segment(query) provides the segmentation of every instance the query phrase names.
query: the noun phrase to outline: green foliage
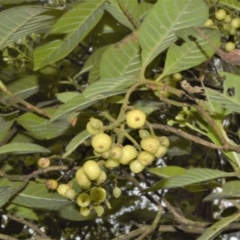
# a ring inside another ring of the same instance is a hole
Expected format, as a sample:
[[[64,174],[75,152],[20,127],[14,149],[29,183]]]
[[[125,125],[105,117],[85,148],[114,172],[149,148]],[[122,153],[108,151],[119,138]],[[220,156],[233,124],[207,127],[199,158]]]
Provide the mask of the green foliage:
[[[0,16],[0,48],[1,52],[0,93],[0,198],[1,214],[7,216],[7,220],[2,220],[0,230],[6,238],[26,239],[39,235],[45,239],[93,239],[97,238],[112,239],[120,238],[153,239],[163,238],[182,239],[222,239],[224,234],[239,230],[239,210],[234,208],[231,212],[227,206],[213,200],[231,201],[236,207],[239,198],[240,144],[239,124],[240,102],[239,55],[236,49],[229,54],[219,51],[229,39],[239,48],[240,27],[235,27],[230,20],[239,16],[240,9],[238,0],[197,0],[141,0],[77,0],[20,0],[6,1],[2,0]],[[214,12],[223,8],[229,19],[217,20]],[[139,227],[131,226],[129,219],[139,223]],[[114,198],[113,189],[118,189],[121,194]],[[44,161],[51,164],[45,168]],[[11,224],[20,225],[19,230]]]

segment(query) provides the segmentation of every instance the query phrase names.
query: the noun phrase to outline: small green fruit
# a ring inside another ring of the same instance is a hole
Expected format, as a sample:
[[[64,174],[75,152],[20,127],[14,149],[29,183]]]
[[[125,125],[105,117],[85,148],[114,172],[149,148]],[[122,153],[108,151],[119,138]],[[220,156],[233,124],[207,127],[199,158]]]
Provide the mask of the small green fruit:
[[[92,146],[96,152],[101,153],[102,153],[110,149],[112,142],[111,137],[108,135],[104,133],[100,133],[96,135],[92,138]]]
[[[128,112],[126,116],[126,122],[129,127],[135,129],[143,127],[146,121],[146,114],[140,110],[132,110]]]
[[[101,172],[101,170],[99,166],[96,162],[92,160],[88,160],[88,161],[84,163],[83,167],[83,171],[84,171],[90,180],[95,180],[100,176]]]
[[[91,201],[90,196],[89,194],[85,193],[81,193],[77,198],[77,204],[81,207],[88,207]]]

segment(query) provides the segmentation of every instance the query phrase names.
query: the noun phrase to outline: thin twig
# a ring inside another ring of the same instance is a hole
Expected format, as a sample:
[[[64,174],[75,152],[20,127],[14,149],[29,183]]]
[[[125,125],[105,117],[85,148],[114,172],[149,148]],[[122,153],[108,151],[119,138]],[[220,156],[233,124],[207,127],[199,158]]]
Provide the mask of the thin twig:
[[[8,213],[7,216],[8,217],[11,219],[20,223],[27,226],[33,230],[42,237],[47,238],[47,235],[42,231],[35,225],[29,222],[22,218],[18,218]]]
[[[19,240],[17,239],[4,234],[0,234],[0,239],[5,240]]]

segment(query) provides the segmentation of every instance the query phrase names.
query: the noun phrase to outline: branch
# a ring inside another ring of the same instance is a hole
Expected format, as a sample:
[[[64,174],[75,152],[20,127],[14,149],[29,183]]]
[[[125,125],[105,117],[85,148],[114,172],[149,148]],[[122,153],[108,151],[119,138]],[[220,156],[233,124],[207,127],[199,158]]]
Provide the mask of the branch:
[[[5,240],[19,240],[17,239],[4,234],[0,234],[0,239]]]

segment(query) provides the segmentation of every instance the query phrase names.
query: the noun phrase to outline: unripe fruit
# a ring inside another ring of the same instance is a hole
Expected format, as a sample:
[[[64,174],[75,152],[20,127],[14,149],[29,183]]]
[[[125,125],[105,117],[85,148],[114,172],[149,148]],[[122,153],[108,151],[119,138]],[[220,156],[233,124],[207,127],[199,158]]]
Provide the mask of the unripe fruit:
[[[236,29],[237,28],[239,28],[239,19],[237,18],[233,18],[231,22],[231,26]]]
[[[90,192],[90,196],[91,200],[96,204],[99,204],[105,200],[107,195],[105,189],[104,189],[100,187],[93,187]]]
[[[168,138],[165,136],[161,136],[163,137],[159,137],[160,145],[167,147],[168,147],[170,143]]]
[[[135,129],[143,127],[146,121],[146,114],[140,110],[132,110],[128,112],[126,116],[126,122],[129,127]]]
[[[150,137],[150,135],[149,131],[145,130],[139,130],[139,135],[141,139],[144,139]]]
[[[101,217],[102,216],[104,212],[104,208],[102,206],[98,205],[96,206],[93,207],[93,208],[96,212],[98,217]]]
[[[76,195],[76,193],[74,189],[70,188],[66,190],[65,195],[66,197],[70,199],[74,199]]]
[[[106,151],[109,150],[112,143],[112,141],[110,137],[110,136],[104,133],[100,133],[96,135],[92,138],[92,146],[96,152],[101,153]]]
[[[97,119],[92,117],[91,119],[90,117],[90,121],[89,121],[92,127],[96,129],[99,129],[103,127],[103,124],[101,120]]]
[[[88,161],[84,163],[83,167],[83,171],[84,171],[90,180],[95,180],[100,176],[101,172],[101,170],[99,166],[96,162],[92,160],[88,160]]]
[[[216,13],[215,11],[215,15],[216,19],[221,20],[223,20],[226,16],[227,15],[225,10],[223,9],[219,9]]]
[[[80,210],[80,214],[85,217],[87,217],[90,213],[90,209],[87,207],[81,207]]]
[[[44,169],[49,167],[51,162],[50,163],[50,159],[48,158],[40,158],[38,161],[38,165],[39,167]]]
[[[139,153],[137,157],[137,159],[143,166],[147,166],[150,165],[153,161],[155,157],[150,153],[146,151],[143,151]]]
[[[123,153],[121,158],[119,160],[120,163],[125,165],[129,163],[135,158],[137,157],[138,153],[136,149],[132,146],[131,145],[127,145],[122,148],[122,153]]]
[[[141,140],[141,144],[140,144],[143,150],[144,149],[146,151],[147,151],[154,155],[157,151],[160,146],[160,143],[158,139],[153,137],[149,137],[151,138],[148,138]]]
[[[113,195],[116,199],[117,198],[121,196],[121,189],[120,188],[115,186],[113,190]]]
[[[58,71],[57,65],[58,64],[54,63],[52,64],[51,64],[45,67],[40,70],[40,73],[44,75],[49,76],[55,75]]]
[[[66,191],[71,188],[66,184],[60,184],[57,189],[58,194],[63,195],[61,196],[65,196]]]
[[[110,158],[108,159],[107,159],[104,165],[105,167],[109,169],[118,167],[120,165],[119,160],[114,159]]]
[[[182,74],[180,73],[174,73],[172,76],[173,79],[177,81],[180,81],[182,78]]]
[[[157,151],[154,156],[159,158],[165,155],[167,151],[167,147],[163,146],[160,146],[158,150]]]
[[[91,186],[91,182],[88,177],[86,173],[84,172],[83,168],[79,168],[76,172],[75,176],[76,178],[76,180],[79,186],[83,189],[89,189]]]
[[[58,186],[58,182],[56,180],[52,179],[51,179],[47,181],[46,184],[47,189],[54,190],[56,190]]]
[[[89,206],[90,202],[91,202],[90,195],[86,193],[81,193],[77,198],[77,204],[81,207],[85,207]]]
[[[119,160],[122,156],[123,154],[122,149],[123,148],[119,146],[115,146],[111,148],[110,153],[110,157],[113,159]]]
[[[98,129],[96,129],[92,127],[90,122],[88,122],[86,126],[86,129],[90,134],[95,135],[100,133],[101,131]]]
[[[230,52],[234,50],[235,48],[235,44],[232,42],[227,42],[225,46],[226,51]]]
[[[211,20],[213,19],[208,19],[204,24],[205,27],[210,27],[214,25],[213,21]]]
[[[231,22],[232,19],[231,14],[230,16],[229,14],[225,16],[224,21],[224,22],[228,23]]]
[[[101,157],[105,159],[108,159],[109,158],[111,154],[111,150],[110,149],[106,151],[102,153],[101,152]]]
[[[107,177],[106,173],[103,171],[102,170],[100,175],[96,180],[96,184],[99,185],[106,181]]]
[[[130,166],[130,170],[134,173],[138,173],[142,171],[145,167],[145,166],[141,164],[142,163],[137,160],[133,160],[135,161],[131,162]]]

